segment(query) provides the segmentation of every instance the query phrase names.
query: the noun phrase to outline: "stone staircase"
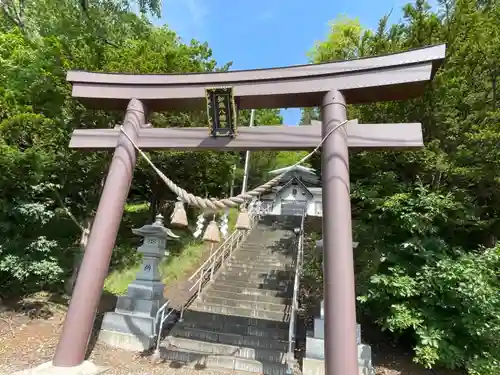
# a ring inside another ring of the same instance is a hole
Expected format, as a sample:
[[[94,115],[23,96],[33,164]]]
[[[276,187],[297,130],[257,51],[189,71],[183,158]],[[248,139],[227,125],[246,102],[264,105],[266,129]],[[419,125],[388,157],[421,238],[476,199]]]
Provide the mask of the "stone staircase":
[[[223,368],[269,375],[284,375],[287,371],[286,363],[288,348],[289,318],[293,291],[294,263],[297,247],[293,228],[300,225],[300,217],[280,217],[279,225],[273,225],[274,217],[264,217],[256,226],[248,236],[246,241],[232,255],[218,272],[211,283],[206,286],[201,295],[185,312],[182,322],[176,323],[163,343],[162,357],[168,360],[199,368]]]

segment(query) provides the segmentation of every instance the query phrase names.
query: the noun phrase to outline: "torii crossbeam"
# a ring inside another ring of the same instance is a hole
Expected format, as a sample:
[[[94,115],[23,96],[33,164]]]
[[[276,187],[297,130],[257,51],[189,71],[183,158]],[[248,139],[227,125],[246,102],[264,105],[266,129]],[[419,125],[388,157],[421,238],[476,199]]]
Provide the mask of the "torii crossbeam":
[[[239,128],[237,138],[212,137],[208,136],[207,128],[139,128],[136,144],[142,149],[157,150],[206,150],[229,151],[264,150],[298,150],[313,149],[320,143],[322,136],[322,130],[321,123],[312,125],[294,126],[268,126]],[[351,120],[346,125],[348,147],[356,149],[419,148],[423,146],[421,123],[393,124],[358,124],[357,120]],[[102,149],[113,149],[117,146],[120,134],[120,129],[79,129],[74,131],[70,143],[70,148],[95,150]]]
[[[195,74],[153,75],[112,74],[70,71],[67,77],[73,86],[73,95],[89,107],[126,109],[123,126],[128,135],[143,149],[212,150],[293,150],[314,148],[335,127],[346,120],[346,103],[352,104],[413,98],[421,95],[444,58],[445,46],[439,45],[406,52],[364,59],[273,69]],[[349,185],[348,148],[375,149],[400,148],[417,148],[423,146],[421,124],[360,124],[356,121],[350,121],[331,133],[322,145],[323,232],[325,283],[325,373],[329,375],[358,375],[356,332],[355,294]],[[136,160],[136,151],[130,141],[117,129],[75,130],[69,146],[81,149],[116,149],[113,158],[99,204],[61,336],[52,364],[61,367],[74,367],[83,362],[96,311],[131,181]],[[145,123],[148,111],[175,109],[201,109],[205,104],[205,89],[232,86],[238,108],[283,108],[321,106],[322,124],[296,127],[272,126],[239,129],[236,139],[209,138],[207,128],[156,129]]]

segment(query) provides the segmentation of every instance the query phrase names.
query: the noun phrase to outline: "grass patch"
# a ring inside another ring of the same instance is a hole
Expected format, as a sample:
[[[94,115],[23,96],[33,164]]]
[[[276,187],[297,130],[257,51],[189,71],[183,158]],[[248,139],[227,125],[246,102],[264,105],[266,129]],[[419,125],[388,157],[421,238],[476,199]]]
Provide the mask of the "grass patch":
[[[236,208],[230,208],[228,218],[228,222],[229,230],[231,233],[234,229],[239,212],[240,211]]]
[[[183,277],[200,263],[204,252],[207,248],[206,244],[195,241],[191,243],[184,245],[181,252],[177,254],[171,254],[160,263],[159,269],[162,280],[166,285]],[[140,257],[134,265],[120,269],[116,269],[109,274],[105,281],[104,290],[109,293],[116,295],[122,295],[126,294],[128,285],[134,280],[139,269],[140,263]]]

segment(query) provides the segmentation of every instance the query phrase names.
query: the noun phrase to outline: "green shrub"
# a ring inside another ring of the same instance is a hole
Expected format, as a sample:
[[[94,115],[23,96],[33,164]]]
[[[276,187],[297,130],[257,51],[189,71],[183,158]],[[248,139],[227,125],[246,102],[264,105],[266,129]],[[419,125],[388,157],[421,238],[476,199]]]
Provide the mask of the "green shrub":
[[[358,275],[358,299],[366,313],[374,319],[383,330],[412,337],[415,351],[414,360],[429,368],[438,365],[450,368],[464,368],[472,375],[488,375],[500,373],[500,263],[500,244],[490,249],[482,248],[469,250],[453,244],[453,239],[449,235],[447,227],[457,228],[457,221],[467,222],[466,214],[456,202],[452,194],[437,194],[420,186],[406,193],[400,193],[383,200],[364,199],[361,191],[355,194],[359,205],[371,205],[373,214],[365,217],[358,223],[357,232],[361,246],[357,249]],[[374,227],[382,228],[375,239],[371,233]]]

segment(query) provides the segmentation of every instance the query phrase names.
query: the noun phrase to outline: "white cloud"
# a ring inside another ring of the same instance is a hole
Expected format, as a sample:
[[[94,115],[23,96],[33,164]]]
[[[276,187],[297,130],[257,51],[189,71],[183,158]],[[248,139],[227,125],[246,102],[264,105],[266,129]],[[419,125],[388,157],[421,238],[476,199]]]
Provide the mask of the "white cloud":
[[[206,20],[209,14],[209,9],[205,0],[163,0],[162,5],[162,22],[166,23],[179,34],[179,36],[186,40],[190,40],[192,38],[203,40],[206,33]]]
[[[208,9],[206,6],[206,2],[199,0],[183,0],[182,2],[186,5],[191,19],[194,24],[204,23],[205,19],[208,14]]]

